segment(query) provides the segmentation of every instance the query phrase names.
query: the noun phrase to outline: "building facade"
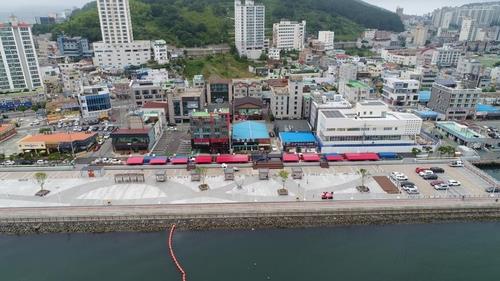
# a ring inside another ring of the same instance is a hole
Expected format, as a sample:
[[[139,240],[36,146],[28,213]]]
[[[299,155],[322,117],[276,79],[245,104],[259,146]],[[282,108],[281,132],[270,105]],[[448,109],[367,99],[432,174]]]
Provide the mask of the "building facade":
[[[265,6],[261,4],[257,4],[252,0],[235,0],[234,5],[234,9],[235,13],[234,17],[235,23],[235,45],[240,56],[245,56],[251,59],[258,59],[261,55],[264,49],[264,44],[265,34],[264,30],[265,26]]]
[[[474,115],[476,106],[481,96],[482,92],[481,88],[475,88],[469,89],[465,88],[459,82],[451,80],[438,80],[433,85],[431,93],[431,97],[427,105],[431,109],[444,115],[444,119],[466,120],[466,118]]]
[[[78,96],[78,100],[80,107],[81,114],[84,119],[98,119],[105,118],[109,117],[109,113],[111,110],[111,103],[109,89],[105,86],[95,85],[93,86],[84,86]]]
[[[248,97],[260,99],[262,98],[262,83],[260,80],[252,79],[241,80],[237,79],[233,79],[232,86],[233,84],[233,91],[234,99]]]
[[[205,108],[205,104],[206,102],[204,89],[200,88],[178,88],[176,89],[171,89],[167,91],[167,99],[169,108],[168,113],[169,113],[168,120],[169,123],[190,123],[190,114],[195,111],[200,111]]]
[[[88,41],[86,38],[78,37],[70,37],[63,35],[57,36],[57,42],[58,50],[60,55],[68,57],[73,60],[77,60],[88,57],[92,57],[92,52],[90,49]]]
[[[374,94],[374,90],[366,84],[360,81],[356,80],[348,80],[350,81],[340,83],[339,92],[346,100],[354,104],[358,102],[367,100],[373,98]]]
[[[324,44],[324,49],[325,51],[329,51],[334,50],[334,32],[332,31],[319,31],[318,34],[318,40]]]
[[[233,92],[232,81],[228,79],[209,79],[207,86],[207,103],[216,104],[231,103],[233,99]]]
[[[440,67],[445,67],[456,66],[460,57],[462,52],[460,49],[456,49],[450,46],[446,45],[444,46],[436,49],[433,55],[432,60],[432,64],[436,65]]]
[[[304,84],[302,79],[299,78],[295,79],[289,79],[287,84],[283,85],[271,86],[271,102],[270,107],[274,118],[279,119],[301,119],[302,117],[303,90]]]
[[[0,91],[11,91],[27,89],[31,90],[42,87],[42,81],[36,52],[30,25],[22,22],[18,22],[16,18],[12,17],[8,23],[0,23]]]
[[[416,137],[420,132],[422,124],[422,119],[411,113],[390,112],[386,104],[380,101],[366,101],[356,104],[354,109],[320,110],[318,118],[318,128],[316,133],[317,137],[321,143],[321,153],[371,152],[408,152],[417,145],[416,141]]]
[[[152,45],[153,47],[153,52],[154,60],[159,64],[165,64],[169,63],[168,54],[168,50],[167,45],[165,40],[155,40]]]
[[[213,112],[201,111],[193,112],[191,113],[190,128],[192,139],[192,146],[194,149],[198,149],[204,152],[215,153],[229,153],[230,133],[230,114],[228,109],[220,109]]]
[[[401,106],[416,106],[419,101],[419,91],[420,85],[419,81],[412,79],[406,79],[406,80],[395,78],[386,78],[384,80],[383,91],[382,96],[386,102],[392,105]]]
[[[273,24],[273,47],[282,50],[300,50],[304,49],[305,41],[306,21],[299,22],[291,21],[282,21]]]

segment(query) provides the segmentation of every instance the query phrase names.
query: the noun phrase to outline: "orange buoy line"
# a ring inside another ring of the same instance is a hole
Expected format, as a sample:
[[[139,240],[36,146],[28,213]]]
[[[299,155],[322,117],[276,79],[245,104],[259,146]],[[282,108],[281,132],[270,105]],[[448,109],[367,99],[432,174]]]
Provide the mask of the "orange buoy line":
[[[170,255],[179,272],[180,272],[182,277],[182,281],[186,281],[186,273],[184,269],[183,269],[176,256],[173,247],[173,236],[175,229],[176,225],[175,224],[171,227],[168,239],[168,246]]]

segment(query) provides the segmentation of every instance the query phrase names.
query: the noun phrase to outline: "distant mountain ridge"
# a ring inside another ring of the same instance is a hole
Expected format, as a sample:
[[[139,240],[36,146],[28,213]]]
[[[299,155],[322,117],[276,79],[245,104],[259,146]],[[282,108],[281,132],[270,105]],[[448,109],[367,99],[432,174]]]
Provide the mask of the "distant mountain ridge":
[[[164,39],[170,44],[181,46],[197,46],[221,43],[231,43],[233,34],[233,14],[234,0],[130,0],[131,12],[135,39]],[[364,28],[374,28],[395,31],[403,31],[404,27],[400,19],[396,14],[386,10],[358,0],[263,0],[255,2],[263,3],[266,7],[266,27],[269,34],[273,23],[277,22],[281,19],[298,20],[307,20],[307,33],[313,34],[320,30],[333,30],[336,34],[336,40],[354,40]],[[92,41],[97,41],[101,38],[96,2],[90,2],[80,9],[75,11],[69,21],[50,27],[35,26],[34,31],[38,33],[50,31],[56,34],[63,32],[71,36],[78,35],[87,37]]]

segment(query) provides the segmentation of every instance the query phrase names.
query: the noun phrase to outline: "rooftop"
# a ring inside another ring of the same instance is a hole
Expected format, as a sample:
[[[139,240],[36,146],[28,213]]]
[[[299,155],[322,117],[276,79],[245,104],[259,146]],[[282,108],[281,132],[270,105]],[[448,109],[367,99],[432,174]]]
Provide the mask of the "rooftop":
[[[466,126],[455,122],[446,121],[444,122],[437,122],[437,126],[459,137],[467,139],[476,138],[486,138],[486,137],[470,129]]]
[[[317,141],[314,135],[310,132],[280,132],[279,135],[280,138],[283,143],[316,143]]]
[[[246,121],[242,122],[233,124],[233,133],[232,138],[235,139],[252,139],[250,140],[257,139],[265,139],[269,138],[269,134],[267,130],[266,124],[264,122],[250,121]]]
[[[370,87],[366,84],[360,81],[356,80],[349,80],[347,84],[345,84],[349,87],[356,88],[360,89],[358,88],[368,88]]]
[[[54,144],[58,143],[78,141],[83,141],[95,136],[98,133],[80,132],[63,132],[61,133],[43,134],[39,134],[28,136],[24,138],[19,141],[20,143],[29,142],[37,142],[54,143]]]

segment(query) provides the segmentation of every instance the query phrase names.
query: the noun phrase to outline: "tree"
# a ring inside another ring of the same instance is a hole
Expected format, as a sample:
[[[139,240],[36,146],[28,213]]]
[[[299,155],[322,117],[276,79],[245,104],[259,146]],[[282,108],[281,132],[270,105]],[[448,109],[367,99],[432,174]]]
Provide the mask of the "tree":
[[[43,191],[43,189],[45,182],[47,178],[47,174],[43,172],[38,172],[36,173],[35,173],[34,177],[37,182],[40,186],[41,189],[39,190]]]
[[[281,170],[278,174],[278,175],[282,180],[283,187],[281,188],[285,189],[285,185],[286,181],[287,180],[289,176],[289,172],[285,170]]]
[[[360,168],[357,172],[361,177],[361,186],[365,187],[365,183],[366,177],[367,177],[371,174],[368,172],[369,171],[363,168]]]
[[[413,148],[412,148],[411,152],[414,156],[415,157],[422,152],[421,150],[415,147]]]
[[[207,172],[207,168],[203,167],[196,167],[195,170],[200,176],[200,181],[201,179],[202,184],[205,184],[206,176]]]
[[[440,146],[438,149],[438,151],[441,157],[443,155],[454,156],[455,154],[455,148],[452,146],[446,145],[444,146]]]

